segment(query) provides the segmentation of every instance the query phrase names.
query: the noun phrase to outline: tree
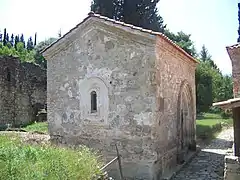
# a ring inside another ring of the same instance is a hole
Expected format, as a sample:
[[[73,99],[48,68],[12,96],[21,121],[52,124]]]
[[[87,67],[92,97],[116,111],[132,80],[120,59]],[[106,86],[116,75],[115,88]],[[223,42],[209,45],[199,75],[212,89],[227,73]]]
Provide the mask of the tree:
[[[0,32],[0,42],[2,42],[3,41],[2,36],[1,30]]]
[[[16,35],[15,38],[14,46],[16,50],[17,49],[17,45],[19,41],[20,43],[19,35]]]
[[[170,39],[178,45],[189,54],[194,57],[197,57],[197,53],[193,42],[191,39],[191,35],[189,34],[185,34],[185,33],[181,31],[176,34],[173,33],[168,30],[165,30],[164,34]]]
[[[36,46],[37,42],[37,33],[35,33],[34,44],[34,48]]]
[[[202,47],[202,50],[200,52],[200,59],[205,62],[206,61],[211,59],[211,57],[208,52],[207,48],[206,48],[204,44]]]
[[[215,69],[220,72],[220,71],[217,66],[212,59],[210,54],[209,54],[207,49],[204,44],[202,47],[202,51],[201,49],[199,56],[200,54],[200,60],[204,62],[208,61],[210,63],[211,67]]]
[[[104,0],[106,1],[98,0],[92,0],[91,10],[104,16],[130,24],[152,30],[157,31],[163,32],[165,27],[163,23],[163,19],[162,18],[158,13],[156,6],[159,1],[160,0]]]
[[[6,29],[5,27],[4,31],[3,42],[4,47],[5,46],[7,42],[6,39],[7,34]]]
[[[196,86],[197,98],[196,96],[197,104],[197,111],[200,112],[205,112],[209,111],[211,106],[213,102],[217,102],[225,100],[232,98],[233,94],[232,78],[229,76],[225,76],[221,73],[219,69],[212,59],[206,47],[203,44],[201,52],[199,54],[200,59],[200,63],[197,68],[196,73]],[[218,112],[222,110],[218,109]]]
[[[6,45],[9,41],[9,34],[7,32],[5,40],[6,41]]]
[[[22,42],[25,49],[25,44],[24,35],[22,34],[20,38],[20,42]]]
[[[234,98],[233,97],[233,86],[232,77],[228,75],[224,75],[226,76],[222,76],[221,81],[221,83],[219,87],[218,86],[217,101],[222,101],[230,99]]]
[[[119,5],[120,1],[118,0],[93,0],[91,4],[91,11],[93,11],[94,12],[110,18],[112,18],[116,20],[120,20],[119,17],[119,11],[117,7],[119,7],[120,3]]]
[[[211,106],[213,101],[213,97],[212,90],[213,89],[212,84],[213,79],[212,78],[210,71],[211,70],[206,63],[200,63],[197,68],[195,77],[196,79],[196,108],[198,113],[201,112],[207,112]]]
[[[12,47],[14,46],[14,35],[12,33],[10,42]]]
[[[27,42],[27,50],[31,51],[32,50],[34,49],[34,45],[32,39],[32,37],[30,37]]]
[[[238,3],[238,21],[239,25],[238,32],[238,37],[237,42],[240,42],[240,3]]]
[[[34,57],[35,59],[35,63],[39,65],[41,65],[39,66],[45,69],[47,68],[47,64],[45,59],[40,52],[55,41],[58,39],[56,38],[50,38],[46,40],[39,43],[35,48],[36,53],[35,53]]]
[[[52,37],[44,41],[42,41],[39,43],[38,44],[35,48],[37,52],[38,50],[40,52],[41,51],[48,46],[57,40],[57,38],[54,38]]]

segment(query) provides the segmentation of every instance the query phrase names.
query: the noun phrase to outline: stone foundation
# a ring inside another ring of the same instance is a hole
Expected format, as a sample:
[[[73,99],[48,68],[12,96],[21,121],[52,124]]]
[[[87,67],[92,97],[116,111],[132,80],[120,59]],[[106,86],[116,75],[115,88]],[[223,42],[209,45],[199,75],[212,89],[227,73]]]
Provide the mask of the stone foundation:
[[[233,156],[226,156],[225,159],[225,163],[224,176],[224,180],[240,180],[240,166],[239,157]]]

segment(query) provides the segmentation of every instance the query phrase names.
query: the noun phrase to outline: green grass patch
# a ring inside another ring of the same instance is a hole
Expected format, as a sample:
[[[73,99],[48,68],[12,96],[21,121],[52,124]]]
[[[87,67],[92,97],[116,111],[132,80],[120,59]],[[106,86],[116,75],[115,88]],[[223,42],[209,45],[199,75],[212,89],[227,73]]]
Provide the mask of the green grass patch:
[[[34,123],[23,128],[25,130],[29,132],[36,132],[47,133],[48,131],[48,123],[46,122],[38,122]]]
[[[99,167],[103,166],[96,153],[85,147],[80,147],[75,150],[67,148],[62,148],[50,146],[32,146],[23,143],[15,136],[0,135],[0,179],[9,180],[92,180],[93,176],[101,173]]]
[[[233,122],[233,121],[231,118],[225,119],[222,118],[220,114],[205,113],[200,116],[197,117],[196,126],[196,132],[197,138],[204,139],[213,139],[216,134],[217,133],[221,131],[224,126],[231,126]]]

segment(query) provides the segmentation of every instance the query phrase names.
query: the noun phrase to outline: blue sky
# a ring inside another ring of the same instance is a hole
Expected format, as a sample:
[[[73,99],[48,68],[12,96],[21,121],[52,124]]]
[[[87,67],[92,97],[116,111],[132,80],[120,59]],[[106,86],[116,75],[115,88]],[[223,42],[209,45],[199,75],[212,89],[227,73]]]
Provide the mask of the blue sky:
[[[158,7],[160,13],[169,29],[174,32],[182,31],[191,35],[192,39],[195,43],[197,50],[200,51],[203,44],[207,47],[215,62],[224,74],[228,74],[231,73],[231,62],[226,51],[225,47],[236,43],[238,34],[237,35],[238,23],[238,11],[237,4],[240,0],[160,0]],[[61,29],[63,35],[66,32],[82,20],[90,10],[90,6],[91,0],[27,0],[0,0],[0,30],[2,31],[6,27],[9,32],[16,34],[24,33],[27,36],[33,36],[36,31],[38,34],[38,41],[46,39],[49,37],[57,36],[59,29]]]

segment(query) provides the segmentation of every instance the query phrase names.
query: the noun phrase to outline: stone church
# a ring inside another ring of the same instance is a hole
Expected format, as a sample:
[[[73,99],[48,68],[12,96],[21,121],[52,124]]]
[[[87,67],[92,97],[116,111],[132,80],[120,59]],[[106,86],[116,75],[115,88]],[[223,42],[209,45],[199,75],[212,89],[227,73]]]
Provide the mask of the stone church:
[[[163,34],[113,20],[90,12],[88,17],[51,45],[42,51],[47,61],[48,68],[47,73],[48,112],[49,130],[52,139],[64,144],[73,145],[84,144],[99,151],[107,161],[112,160],[116,155],[115,143],[118,147],[122,158],[123,176],[135,179],[157,179],[172,170],[179,163],[183,162],[189,151],[195,149],[195,120],[196,116],[195,101],[195,69],[198,62],[170,40]]]

